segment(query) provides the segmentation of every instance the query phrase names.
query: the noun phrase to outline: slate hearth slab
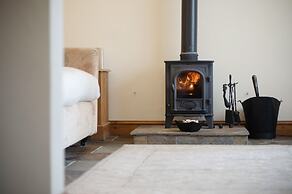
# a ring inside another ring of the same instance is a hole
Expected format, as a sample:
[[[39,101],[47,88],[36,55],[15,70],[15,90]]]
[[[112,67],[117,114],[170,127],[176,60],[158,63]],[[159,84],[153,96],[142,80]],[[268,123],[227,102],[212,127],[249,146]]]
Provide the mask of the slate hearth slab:
[[[191,194],[195,193],[200,194],[259,194],[263,193],[268,194],[291,194],[292,188],[292,146],[276,145],[199,145],[126,145],[121,148],[97,164],[77,180],[67,187],[65,193],[72,194],[94,193],[121,194],[150,194],[154,193],[167,194]]]
[[[248,137],[249,133],[245,128],[241,127],[227,128],[227,127],[220,129],[217,128],[213,129],[204,129],[204,128],[197,132],[182,132],[177,128],[165,128],[161,125],[145,125],[139,127],[130,133],[134,139],[134,144],[248,144]]]

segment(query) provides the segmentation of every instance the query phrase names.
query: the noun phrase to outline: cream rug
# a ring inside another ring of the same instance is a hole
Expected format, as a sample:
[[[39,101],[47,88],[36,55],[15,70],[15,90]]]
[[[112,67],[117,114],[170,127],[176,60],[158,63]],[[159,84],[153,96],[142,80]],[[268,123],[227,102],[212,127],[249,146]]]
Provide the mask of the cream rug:
[[[112,194],[211,194],[215,193],[222,194],[292,194],[292,146],[276,145],[236,145],[129,145],[125,145],[117,151],[100,162],[90,170],[66,188],[66,192],[70,194],[89,194],[96,193],[101,194],[105,193]]]

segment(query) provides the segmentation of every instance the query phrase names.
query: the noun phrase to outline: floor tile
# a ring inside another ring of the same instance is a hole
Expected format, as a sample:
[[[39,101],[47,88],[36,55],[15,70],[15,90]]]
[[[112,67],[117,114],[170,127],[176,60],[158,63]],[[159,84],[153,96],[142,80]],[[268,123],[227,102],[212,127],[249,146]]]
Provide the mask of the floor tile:
[[[87,171],[66,171],[65,174],[65,184],[67,185],[75,180],[82,175],[82,174],[86,172]]]

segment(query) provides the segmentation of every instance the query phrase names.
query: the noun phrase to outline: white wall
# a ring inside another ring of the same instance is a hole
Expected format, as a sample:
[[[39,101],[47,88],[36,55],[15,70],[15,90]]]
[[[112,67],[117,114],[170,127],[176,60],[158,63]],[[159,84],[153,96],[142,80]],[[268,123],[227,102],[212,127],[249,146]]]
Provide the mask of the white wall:
[[[1,88],[0,113],[0,150],[1,155],[0,164],[0,193],[27,193],[34,194],[61,193],[64,185],[64,157],[61,142],[61,124],[60,120],[61,116],[61,102],[60,75],[63,62],[62,15],[62,3],[58,0],[42,0],[44,1],[32,0],[21,1],[13,0],[5,0],[0,2],[0,21],[1,25],[0,40],[0,84]]]
[[[125,0],[121,1],[109,0],[89,0],[85,2],[81,0],[65,0],[65,47],[103,47],[105,51],[105,66],[111,69],[109,94],[110,120],[164,120],[164,60],[178,59],[180,52],[180,0]],[[198,49],[200,59],[214,59],[214,111],[216,120],[224,120],[224,108],[222,96],[222,84],[228,81],[228,74],[232,73],[235,81],[239,81],[238,90],[238,99],[244,100],[254,95],[251,79],[251,74],[257,74],[261,95],[273,96],[284,101],[280,110],[280,120],[292,120],[292,88],[288,78],[292,69],[290,53],[292,52],[292,0],[199,0],[199,20]]]

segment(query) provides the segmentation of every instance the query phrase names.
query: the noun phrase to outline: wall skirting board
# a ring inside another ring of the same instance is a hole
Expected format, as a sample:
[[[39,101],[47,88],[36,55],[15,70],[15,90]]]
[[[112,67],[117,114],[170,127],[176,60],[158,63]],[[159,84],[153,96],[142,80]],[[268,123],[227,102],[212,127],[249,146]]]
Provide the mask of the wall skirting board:
[[[123,120],[124,121],[112,120],[114,121],[110,121],[110,134],[113,135],[123,136],[128,137],[130,136],[130,132],[136,128],[140,125],[163,125],[164,123],[164,121],[133,121],[127,120],[129,121]],[[277,130],[277,135],[280,136],[292,136],[292,121],[278,121]],[[215,125],[222,124],[224,124],[224,121],[214,121]],[[244,121],[240,124],[244,125]]]

